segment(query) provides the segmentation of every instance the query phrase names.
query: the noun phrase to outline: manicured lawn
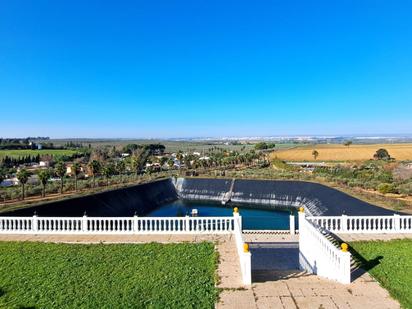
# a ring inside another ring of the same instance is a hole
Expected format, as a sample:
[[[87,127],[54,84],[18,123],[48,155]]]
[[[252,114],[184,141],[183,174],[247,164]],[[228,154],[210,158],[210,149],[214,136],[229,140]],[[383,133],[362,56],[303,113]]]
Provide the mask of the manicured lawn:
[[[362,263],[365,269],[369,269],[369,273],[380,282],[382,286],[386,288],[394,298],[398,300],[404,308],[412,308],[412,240],[392,240],[394,241],[353,242],[351,245],[361,257]]]
[[[217,265],[217,256],[212,243],[186,244],[149,244],[81,245],[20,242],[0,242],[0,308],[147,308],[213,308],[219,292],[215,286],[215,272]]]

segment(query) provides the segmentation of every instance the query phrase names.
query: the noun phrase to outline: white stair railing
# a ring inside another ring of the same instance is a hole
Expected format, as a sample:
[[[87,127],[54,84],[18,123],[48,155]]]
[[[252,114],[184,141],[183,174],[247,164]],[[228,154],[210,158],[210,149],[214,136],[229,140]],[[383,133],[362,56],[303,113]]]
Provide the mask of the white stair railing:
[[[350,233],[354,234],[359,233],[365,234],[382,233],[412,233],[412,216],[402,216],[395,214],[392,216],[349,216],[345,215],[339,216],[323,216],[307,217],[307,219],[316,225],[332,233]]]
[[[234,230],[235,240],[239,258],[243,284],[246,285],[251,285],[252,280],[251,275],[251,253],[249,250],[249,245],[244,241],[242,231],[242,218],[239,214],[237,206],[236,208],[235,206],[233,215],[234,221]]]
[[[322,277],[337,281],[344,284],[349,284],[351,281],[351,256],[349,252],[347,252],[347,244],[343,245],[341,250],[338,248],[322,233],[320,228],[316,226],[306,218],[302,210],[299,214],[299,264],[302,269]]]

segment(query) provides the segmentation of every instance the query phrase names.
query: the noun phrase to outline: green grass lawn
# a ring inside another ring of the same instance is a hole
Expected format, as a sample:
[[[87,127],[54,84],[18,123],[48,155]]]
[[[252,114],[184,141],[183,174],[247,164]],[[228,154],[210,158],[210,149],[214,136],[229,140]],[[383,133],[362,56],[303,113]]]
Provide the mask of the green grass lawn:
[[[394,298],[398,300],[404,308],[412,308],[412,240],[396,240],[384,242],[383,241],[355,242],[351,243],[352,248],[355,249],[355,258],[358,252],[364,269],[369,270],[369,273],[380,282],[382,286],[386,288]]]
[[[212,243],[186,244],[144,244],[82,245],[21,242],[0,242],[0,308],[213,308],[218,296],[218,291],[215,285],[215,272],[217,265],[217,254]]]
[[[46,155],[61,156],[65,155],[70,156],[77,152],[73,150],[59,149],[50,149],[38,150],[22,149],[20,150],[0,150],[0,158],[7,156],[16,158],[21,157],[27,156]]]

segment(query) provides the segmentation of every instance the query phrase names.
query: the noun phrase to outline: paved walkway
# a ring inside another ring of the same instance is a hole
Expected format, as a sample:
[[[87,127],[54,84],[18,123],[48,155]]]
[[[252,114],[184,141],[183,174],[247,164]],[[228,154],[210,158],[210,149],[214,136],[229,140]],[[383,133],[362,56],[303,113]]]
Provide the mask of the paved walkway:
[[[366,308],[383,309],[400,308],[398,302],[389,297],[388,292],[384,289],[372,278],[368,274],[364,274],[358,278],[350,285],[344,285],[299,271],[298,266],[298,235],[243,234],[246,240],[251,243],[253,284],[250,288],[231,291],[223,291],[217,308],[221,309],[232,308],[238,309],[249,308],[265,309],[274,308],[296,309],[311,308],[322,309],[333,308],[357,308],[362,309]]]
[[[244,234],[246,241],[251,242],[253,283],[251,287],[242,287],[240,269],[233,235],[0,235],[0,241],[31,241],[77,243],[137,243],[158,242],[162,243],[177,242],[191,242],[212,241],[216,243],[219,254],[218,274],[220,278],[218,287],[222,289],[219,302],[216,307],[220,309],[230,308],[241,309],[257,308],[261,309],[278,308],[314,308],[318,309],[337,308],[363,308],[383,309],[400,308],[399,304],[388,296],[387,291],[383,288],[367,274],[362,275],[349,285],[344,285],[301,272],[297,268],[297,236],[285,235],[274,235]]]

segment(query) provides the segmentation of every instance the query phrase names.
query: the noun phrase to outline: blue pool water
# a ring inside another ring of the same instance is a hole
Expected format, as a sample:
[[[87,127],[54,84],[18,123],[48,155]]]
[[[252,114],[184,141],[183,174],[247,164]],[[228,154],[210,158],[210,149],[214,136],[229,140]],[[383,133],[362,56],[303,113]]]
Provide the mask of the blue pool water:
[[[237,205],[237,206],[242,217],[243,229],[258,230],[276,230],[289,229],[289,221],[290,209],[280,210],[259,209],[259,205]],[[233,216],[233,205],[225,206],[217,203],[193,202],[179,200],[172,203],[164,205],[150,212],[145,216],[158,217],[170,217],[190,215],[193,208],[198,210],[198,216]],[[296,214],[294,218],[298,218]]]

